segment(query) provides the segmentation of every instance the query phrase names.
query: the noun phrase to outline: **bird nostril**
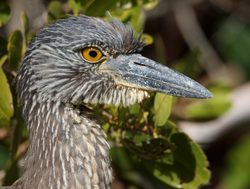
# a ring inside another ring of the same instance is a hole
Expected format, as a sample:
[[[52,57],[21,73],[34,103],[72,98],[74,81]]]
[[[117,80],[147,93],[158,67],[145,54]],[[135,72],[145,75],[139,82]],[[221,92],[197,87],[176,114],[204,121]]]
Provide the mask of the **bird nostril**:
[[[134,64],[145,67],[152,68],[154,68],[148,65],[146,65],[142,63],[138,62],[134,62]]]
[[[134,62],[134,64],[142,66],[146,66],[143,64],[138,62]]]

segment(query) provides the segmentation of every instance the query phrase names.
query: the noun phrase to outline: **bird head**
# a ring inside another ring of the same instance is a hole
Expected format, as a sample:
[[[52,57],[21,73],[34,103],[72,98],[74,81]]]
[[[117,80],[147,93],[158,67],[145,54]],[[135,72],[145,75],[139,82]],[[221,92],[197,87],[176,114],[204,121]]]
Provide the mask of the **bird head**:
[[[39,94],[38,99],[41,100],[48,99],[54,101],[70,102],[74,104],[82,102],[87,103],[122,104],[126,106],[142,101],[144,98],[149,96],[147,91],[156,91],[175,96],[198,98],[207,98],[211,97],[211,93],[201,85],[191,79],[139,54],[144,47],[144,43],[142,39],[136,37],[131,27],[116,20],[108,22],[98,18],[85,16],[79,16],[66,19],[60,20],[44,28],[35,38],[29,47],[18,75],[19,87],[24,85],[21,79],[27,76],[25,82],[29,83],[28,91]]]

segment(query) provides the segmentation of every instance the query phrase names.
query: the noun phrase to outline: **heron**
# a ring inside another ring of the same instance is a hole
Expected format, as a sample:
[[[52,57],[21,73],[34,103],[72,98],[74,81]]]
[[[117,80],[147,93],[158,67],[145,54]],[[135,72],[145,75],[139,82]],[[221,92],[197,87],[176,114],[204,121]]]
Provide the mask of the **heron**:
[[[16,77],[17,91],[23,115],[27,125],[30,143],[25,158],[25,170],[23,174],[9,189],[110,189],[113,180],[111,162],[109,152],[110,146],[106,139],[106,135],[97,120],[93,118],[91,111],[88,107],[94,104],[108,104],[128,106],[140,102],[145,98],[149,97],[149,91],[155,91],[179,97],[198,98],[211,98],[211,94],[208,90],[197,82],[184,75],[141,55],[141,51],[145,45],[142,37],[138,37],[130,26],[115,19],[107,21],[100,18],[81,15],[59,20],[43,28],[36,36],[28,47]]]

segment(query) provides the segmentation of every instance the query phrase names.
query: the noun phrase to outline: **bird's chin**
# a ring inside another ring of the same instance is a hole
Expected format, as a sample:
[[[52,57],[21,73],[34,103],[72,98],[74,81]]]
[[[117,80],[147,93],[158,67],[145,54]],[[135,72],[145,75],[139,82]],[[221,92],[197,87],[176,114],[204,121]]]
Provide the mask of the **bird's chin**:
[[[121,87],[126,89],[126,93],[122,94],[122,99],[119,104],[116,104],[117,105],[121,105],[125,107],[133,105],[137,103],[140,103],[145,99],[150,97],[150,92],[148,90],[136,87],[130,86],[129,87],[127,86],[120,85]]]
[[[82,98],[82,102],[88,104],[111,104],[117,106],[121,105],[125,107],[138,103],[142,102],[143,100],[144,99],[150,97],[149,92],[143,89],[139,89],[134,87],[130,87],[121,85],[115,85],[110,88],[106,88],[105,87],[106,91],[102,91],[98,96],[98,91],[96,91],[96,95],[92,95],[92,98],[88,98],[87,96]]]

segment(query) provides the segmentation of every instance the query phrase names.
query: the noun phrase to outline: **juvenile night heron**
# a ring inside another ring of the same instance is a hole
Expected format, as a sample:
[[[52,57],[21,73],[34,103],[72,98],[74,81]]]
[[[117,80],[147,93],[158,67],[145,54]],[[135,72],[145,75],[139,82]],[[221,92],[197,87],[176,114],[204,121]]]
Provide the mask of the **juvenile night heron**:
[[[183,75],[138,54],[145,45],[141,39],[136,38],[131,28],[116,20],[106,22],[98,18],[83,16],[78,16],[58,21],[43,29],[35,38],[29,46],[17,76],[17,90],[23,110],[23,114],[27,124],[30,135],[30,144],[26,156],[25,171],[22,177],[9,188],[22,189],[110,189],[112,181],[112,172],[109,155],[109,145],[102,129],[95,120],[91,119],[86,104],[94,104],[98,103],[128,106],[141,101],[149,96],[147,91],[156,91],[178,96],[196,98],[209,98],[211,95],[209,91],[196,82]]]

